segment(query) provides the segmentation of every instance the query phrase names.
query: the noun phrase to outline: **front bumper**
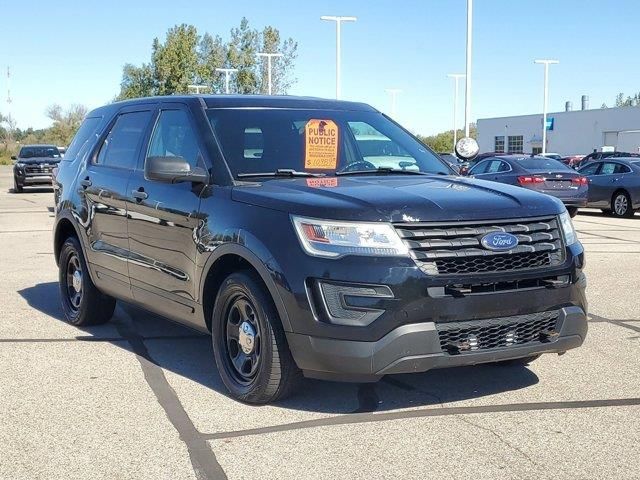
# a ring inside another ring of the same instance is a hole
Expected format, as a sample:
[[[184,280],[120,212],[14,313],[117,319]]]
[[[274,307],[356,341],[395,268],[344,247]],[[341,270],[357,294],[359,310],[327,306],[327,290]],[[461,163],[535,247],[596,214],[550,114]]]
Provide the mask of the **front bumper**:
[[[18,172],[14,171],[14,175],[16,180],[16,183],[21,186],[36,185],[51,185],[53,177],[51,173],[26,173],[23,171]]]
[[[579,306],[562,307],[558,312],[557,336],[546,342],[535,342],[485,350],[470,351],[453,355],[442,350],[436,322],[427,322],[403,325],[393,330],[378,341],[366,342],[315,337],[287,332],[287,339],[298,365],[308,377],[347,381],[374,381],[387,374],[422,372],[432,369],[470,365],[520,358],[543,353],[561,353],[580,346],[586,337],[587,329],[586,312]]]

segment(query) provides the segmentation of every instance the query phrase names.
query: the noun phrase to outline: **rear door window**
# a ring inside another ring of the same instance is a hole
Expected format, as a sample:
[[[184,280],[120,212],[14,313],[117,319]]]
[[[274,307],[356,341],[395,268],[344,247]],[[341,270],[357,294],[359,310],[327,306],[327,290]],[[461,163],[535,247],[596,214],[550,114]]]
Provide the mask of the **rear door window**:
[[[129,169],[136,169],[139,150],[151,115],[149,111],[123,113],[119,115],[108,134],[104,140],[99,152],[95,159],[94,163],[98,165],[116,168]]]
[[[616,174],[629,173],[629,168],[625,165],[613,162],[605,162],[602,167],[600,174],[603,175],[609,175]]]

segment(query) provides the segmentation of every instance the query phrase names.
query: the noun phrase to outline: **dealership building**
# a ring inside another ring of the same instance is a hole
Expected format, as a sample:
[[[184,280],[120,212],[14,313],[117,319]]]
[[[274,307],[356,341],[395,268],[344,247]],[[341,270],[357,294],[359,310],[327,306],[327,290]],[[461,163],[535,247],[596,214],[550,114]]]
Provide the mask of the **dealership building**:
[[[640,107],[629,107],[588,109],[588,97],[582,96],[582,110],[572,110],[571,102],[567,102],[565,111],[547,114],[547,151],[562,155],[587,154],[597,150],[629,152],[636,153],[640,152]],[[538,153],[542,151],[542,132],[543,114],[481,119],[477,123],[480,152]]]

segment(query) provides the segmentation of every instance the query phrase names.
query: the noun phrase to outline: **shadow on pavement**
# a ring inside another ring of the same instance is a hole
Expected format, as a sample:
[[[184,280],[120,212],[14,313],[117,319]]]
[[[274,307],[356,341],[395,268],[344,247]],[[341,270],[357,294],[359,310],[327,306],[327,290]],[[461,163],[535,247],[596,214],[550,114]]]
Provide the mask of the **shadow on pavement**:
[[[376,384],[352,384],[305,379],[297,394],[278,403],[279,407],[305,411],[346,414],[356,412],[377,411],[433,405],[481,397],[525,388],[538,383],[538,377],[526,367],[515,366],[480,365],[412,374],[388,376]],[[131,351],[128,339],[121,337],[119,330],[132,330],[145,342],[152,362],[164,369],[201,385],[207,389],[228,396],[215,367],[209,336],[192,330],[133,306],[120,302],[112,321],[102,326],[77,328],[82,334],[75,337],[80,341],[106,341]],[[23,289],[18,292],[32,307],[59,321],[64,321],[59,301],[58,283],[50,282]],[[117,328],[127,325],[125,329]]]

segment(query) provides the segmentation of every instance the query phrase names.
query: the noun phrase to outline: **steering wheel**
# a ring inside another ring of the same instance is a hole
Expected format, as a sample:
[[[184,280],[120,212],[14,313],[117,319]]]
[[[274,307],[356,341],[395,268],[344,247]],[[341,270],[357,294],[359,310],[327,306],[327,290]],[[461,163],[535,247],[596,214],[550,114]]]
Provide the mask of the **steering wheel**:
[[[349,172],[359,170],[370,170],[374,171],[378,168],[374,164],[368,161],[364,160],[360,160],[349,164],[340,170],[338,172]]]

